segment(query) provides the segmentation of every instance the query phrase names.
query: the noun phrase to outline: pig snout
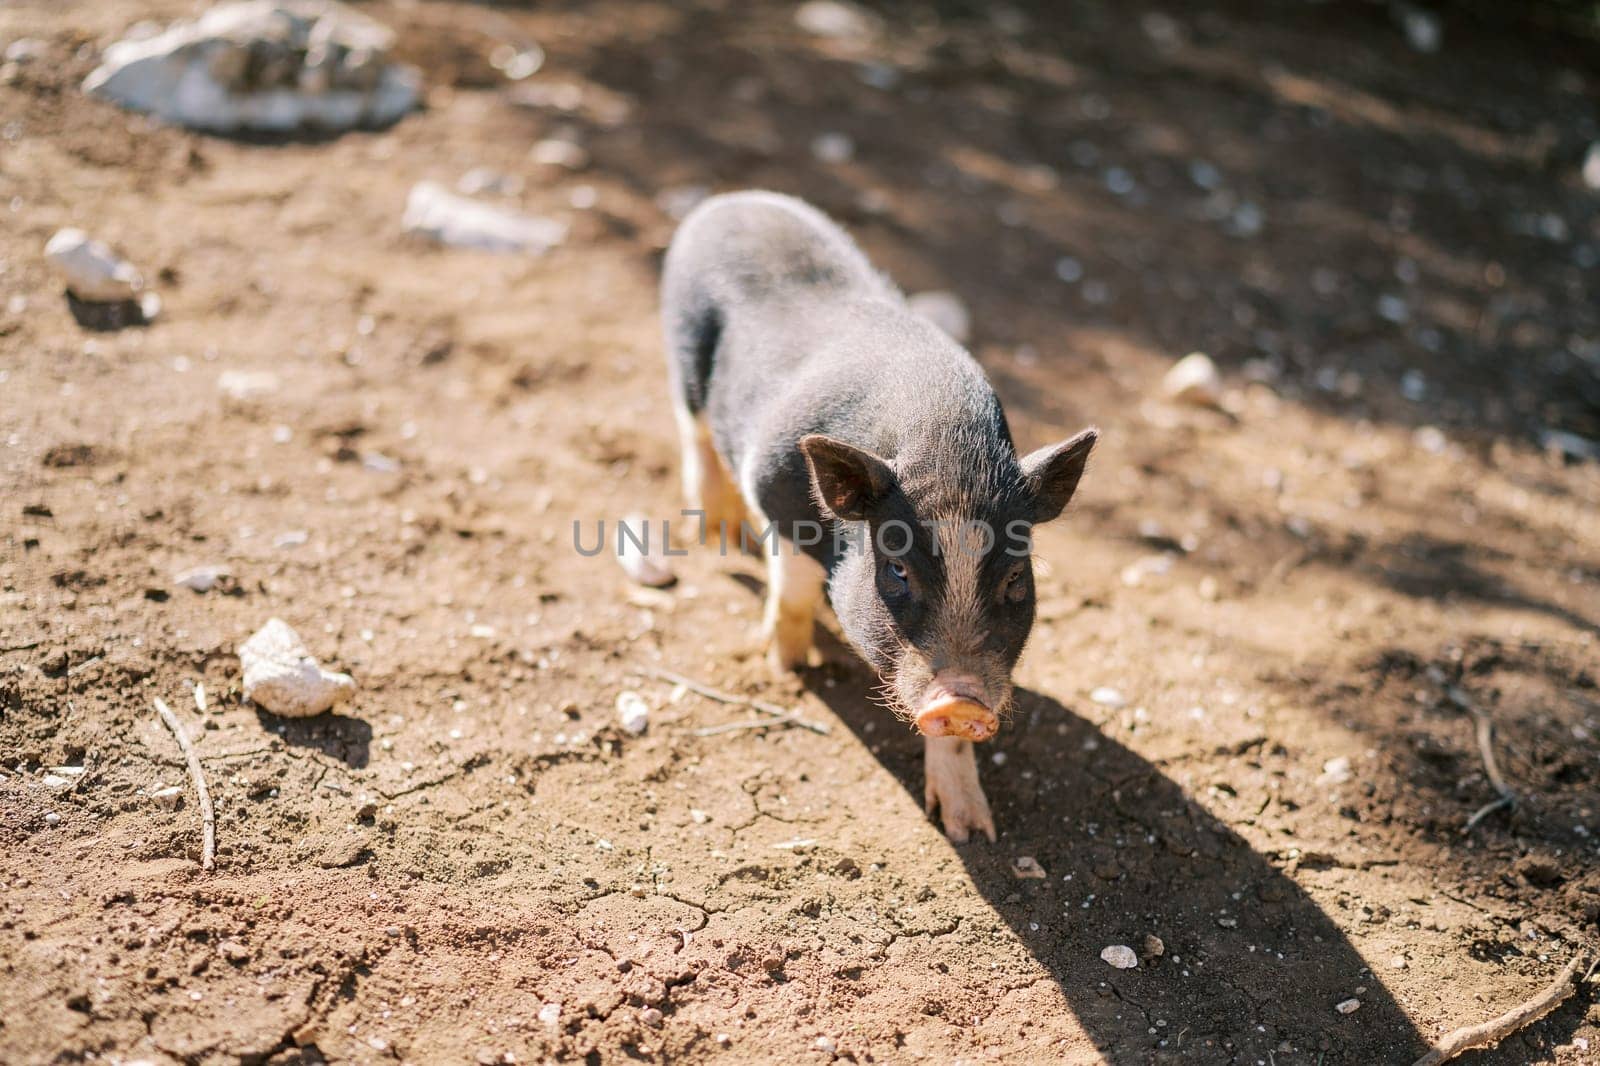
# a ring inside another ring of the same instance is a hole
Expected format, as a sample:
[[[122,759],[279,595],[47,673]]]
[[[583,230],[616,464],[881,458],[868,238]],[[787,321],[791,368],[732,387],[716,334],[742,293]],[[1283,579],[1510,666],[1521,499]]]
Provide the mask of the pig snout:
[[[918,731],[928,737],[953,737],[978,742],[990,739],[999,731],[999,717],[981,681],[974,675],[958,673],[937,673],[924,690],[920,702],[916,707],[913,720]]]

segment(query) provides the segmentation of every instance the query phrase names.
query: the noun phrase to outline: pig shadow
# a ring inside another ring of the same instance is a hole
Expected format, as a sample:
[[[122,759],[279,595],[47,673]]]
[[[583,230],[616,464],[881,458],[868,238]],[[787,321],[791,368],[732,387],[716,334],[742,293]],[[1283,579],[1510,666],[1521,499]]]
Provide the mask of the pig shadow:
[[[1292,878],[1186,795],[1184,787],[1054,699],[1034,691],[1018,690],[1014,715],[996,742],[980,746],[981,774],[1002,836],[994,846],[981,839],[956,848],[973,883],[1053,979],[1084,1029],[1111,1062],[1391,1063],[1413,1061],[1427,1043],[1342,931]],[[838,648],[824,648],[829,661],[812,675],[836,681],[810,687],[921,803],[923,783],[920,738],[897,727],[869,697],[872,681],[861,667],[833,657]],[[1137,969],[1115,969],[1100,958],[1108,945],[1128,945],[1142,957]],[[1047,873],[1044,879],[1018,879],[1010,865],[1017,856],[1032,856]],[[1343,1015],[1336,1005],[1354,998],[1360,1009]]]

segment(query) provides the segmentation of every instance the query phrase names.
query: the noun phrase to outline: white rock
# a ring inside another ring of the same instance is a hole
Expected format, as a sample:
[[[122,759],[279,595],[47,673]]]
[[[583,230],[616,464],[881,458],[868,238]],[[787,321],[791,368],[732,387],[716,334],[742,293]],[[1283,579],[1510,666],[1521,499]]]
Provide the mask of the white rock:
[[[827,1035],[817,1036],[813,1046],[818,1050],[831,1055],[835,1053],[837,1049],[836,1041]]]
[[[914,294],[907,299],[907,305],[915,313],[938,327],[957,342],[964,345],[969,342],[971,334],[971,316],[963,301],[952,292],[937,290]]]
[[[616,546],[618,562],[630,579],[638,584],[655,588],[664,587],[675,583],[676,577],[665,557],[667,544],[661,541],[652,542],[652,525],[645,517],[634,515],[623,519],[621,525],[626,529],[619,529]],[[656,529],[657,533],[664,537],[664,529]]]
[[[566,239],[567,226],[560,221],[524,215],[453,194],[437,183],[425,180],[414,186],[409,195],[402,223],[403,231],[452,246],[499,252],[543,254]]]
[[[1131,947],[1124,945],[1111,945],[1104,948],[1100,954],[1101,959],[1113,967],[1120,969],[1129,969],[1136,968],[1138,964],[1137,955]]]
[[[1090,694],[1090,699],[1095,703],[1115,710],[1124,708],[1127,704],[1127,700],[1123,693],[1112,687],[1101,686],[1094,689]]]
[[[816,160],[824,164],[837,165],[849,162],[855,155],[855,143],[848,135],[837,132],[828,132],[818,135],[811,143],[811,153]]]
[[[350,675],[323,670],[291,627],[280,619],[272,618],[238,650],[243,672],[244,695],[272,713],[287,717],[309,717],[323,712],[349,698],[356,687]]]
[[[1023,855],[1014,859],[1011,865],[1011,871],[1016,878],[1023,879],[1043,879],[1047,878],[1047,873],[1034,857]]]
[[[1333,785],[1347,783],[1352,778],[1351,761],[1347,756],[1339,756],[1326,761],[1323,766],[1323,772],[1317,783],[1324,785]]]
[[[58,789],[66,787],[70,785],[71,781],[67,778],[57,774],[50,773],[43,776],[43,783],[47,788]]]
[[[182,797],[182,789],[178,786],[169,786],[157,790],[151,793],[151,799],[159,805],[167,809],[175,809]]]
[[[1220,404],[1222,393],[1220,374],[1212,360],[1205,353],[1195,352],[1186,356],[1171,367],[1163,379],[1162,392],[1169,400],[1200,406],[1216,406]]]
[[[868,37],[876,32],[878,25],[876,17],[855,5],[831,0],[808,0],[795,11],[795,24],[802,30],[813,35],[841,39],[859,39]]]
[[[1173,558],[1170,554],[1158,554],[1144,557],[1129,565],[1120,572],[1120,580],[1127,587],[1140,587],[1147,577],[1164,576],[1172,570]]]
[[[650,709],[648,704],[638,693],[631,690],[624,690],[617,695],[616,704],[620,724],[627,733],[637,736],[642,734],[648,729]]]
[[[1361,1008],[1361,1000],[1354,998],[1349,998],[1338,1003],[1334,1008],[1338,1013],[1346,1015],[1352,1014]]]
[[[1411,47],[1419,53],[1432,54],[1439,51],[1442,41],[1442,25],[1438,16],[1428,11],[1410,4],[1398,4],[1393,11]]]
[[[182,126],[215,132],[250,130],[288,132],[311,128],[333,130],[389,125],[416,106],[421,93],[420,75],[413,69],[387,61],[394,35],[379,23],[332,0],[245,0],[214,6],[194,22],[178,21],[156,36],[125,39],[107,48],[102,63],[84,81],[84,90]]]
[[[44,251],[46,259],[65,277],[69,290],[81,300],[92,302],[119,302],[138,298],[144,283],[141,273],[130,263],[116,255],[107,244],[92,238],[81,229],[67,228],[59,231],[47,242]]]
[[[538,1010],[537,1017],[541,1024],[551,1027],[557,1026],[561,1012],[561,1004],[554,1002],[547,1002]]]
[[[210,565],[191,568],[174,575],[173,583],[198,593],[204,593],[209,591],[221,580],[229,576],[230,572],[226,567]]]
[[[218,389],[231,399],[245,402],[260,399],[276,392],[281,384],[277,374],[264,370],[226,370],[218,376],[217,383]]]
[[[589,153],[579,144],[570,140],[554,138],[537,141],[530,150],[529,156],[532,161],[540,165],[560,167],[571,170],[581,170],[589,163]]]

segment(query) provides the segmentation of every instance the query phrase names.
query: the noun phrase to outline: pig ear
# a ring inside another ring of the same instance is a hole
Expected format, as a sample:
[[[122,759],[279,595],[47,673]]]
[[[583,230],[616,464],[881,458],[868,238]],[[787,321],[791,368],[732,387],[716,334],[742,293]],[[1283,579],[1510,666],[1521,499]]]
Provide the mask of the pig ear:
[[[863,520],[894,486],[894,476],[887,463],[875,454],[821,434],[812,434],[801,438],[799,446],[807,461],[815,497],[831,515],[844,520]]]
[[[1038,523],[1050,521],[1059,515],[1073,496],[1091,451],[1098,440],[1098,430],[1090,427],[1064,442],[1039,449],[1022,459],[1022,468],[1034,498],[1032,521]]]

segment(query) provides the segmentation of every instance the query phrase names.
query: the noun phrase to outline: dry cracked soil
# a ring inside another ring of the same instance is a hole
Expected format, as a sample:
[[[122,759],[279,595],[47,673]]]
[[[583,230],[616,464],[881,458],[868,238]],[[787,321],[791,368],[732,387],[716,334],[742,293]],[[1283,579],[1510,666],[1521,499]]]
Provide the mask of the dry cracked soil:
[[[1600,438],[1600,201],[1577,177],[1600,85],[1594,44],[1532,21],[1490,25],[1451,8],[1440,53],[1415,53],[1380,4],[890,4],[867,37],[823,38],[797,28],[791,4],[365,2],[427,77],[426,107],[386,130],[308,139],[223,139],[162,127],[78,91],[101,49],[141,19],[190,15],[185,1],[21,0],[0,6],[0,43],[39,42],[0,76],[0,1062],[645,1062],[1408,1063],[1438,1034],[1521,1002],[1598,939],[1600,468],[1551,448],[1550,430]],[[575,552],[572,526],[680,506],[654,288],[675,215],[705,189],[782,188],[829,210],[907,290],[953,290],[973,311],[974,343],[1025,447],[1098,423],[1105,436],[1069,516],[1039,536],[1041,606],[1014,716],[980,756],[1001,839],[953,847],[921,810],[920,743],[872,699],[874,681],[826,620],[823,663],[790,683],[769,679],[758,646],[760,563],[695,549],[664,592],[634,589],[611,558]],[[566,242],[538,259],[426,247],[399,231],[408,188],[484,166],[512,178],[503,203],[570,223]],[[166,301],[153,325],[105,332],[80,327],[39,250],[64,225],[85,227],[133,257]],[[280,720],[241,698],[237,645],[275,615],[361,688],[337,714]],[[1600,1014],[1587,989],[1472,1064],[1596,1062]],[[217,866],[200,870],[200,815],[154,697],[171,703],[193,737],[217,806]],[[1178,408],[1157,399],[1172,360],[1199,348],[1223,368],[1224,409]],[[755,716],[660,680],[660,670],[791,708],[827,727],[697,731]],[[1467,824],[1495,796],[1475,736],[1480,715],[1517,803]],[[509,82],[490,59],[536,41],[547,57],[533,77]],[[614,700],[629,689],[651,705],[643,736],[620,730]],[[177,571],[209,564],[229,573],[205,594],[173,585]],[[550,137],[580,144],[561,167],[531,148]],[[1102,962],[1108,944],[1134,948],[1136,969]]]

